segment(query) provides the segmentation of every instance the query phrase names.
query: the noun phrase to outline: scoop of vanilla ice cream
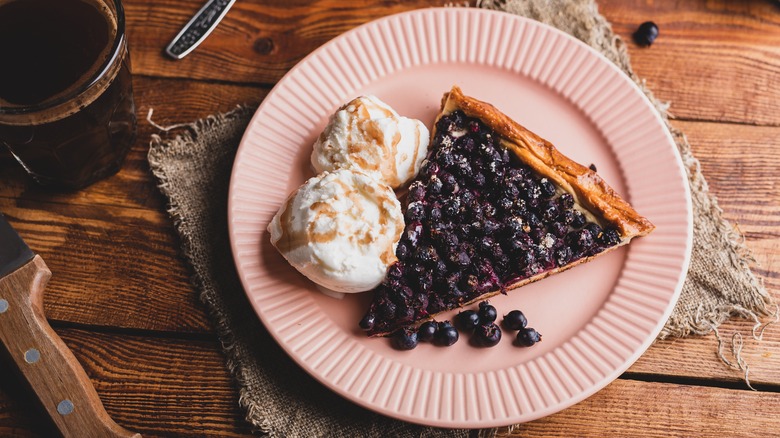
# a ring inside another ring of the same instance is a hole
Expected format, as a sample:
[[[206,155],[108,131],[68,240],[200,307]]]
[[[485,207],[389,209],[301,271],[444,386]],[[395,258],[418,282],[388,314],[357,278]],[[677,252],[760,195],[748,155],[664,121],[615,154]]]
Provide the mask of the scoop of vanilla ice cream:
[[[352,293],[370,290],[382,282],[390,265],[396,261],[395,250],[404,228],[403,216],[399,202],[390,187],[363,173],[346,169],[340,169],[332,172],[325,172],[312,178],[291,194],[268,226],[272,243],[294,268],[319,285],[338,292]]]
[[[421,121],[401,116],[390,107],[375,96],[361,96],[341,107],[330,119],[328,124],[314,144],[311,162],[316,172],[331,171],[341,168],[350,168],[362,171],[394,188],[400,187],[410,180],[416,175],[427,152],[429,141],[429,131]]]

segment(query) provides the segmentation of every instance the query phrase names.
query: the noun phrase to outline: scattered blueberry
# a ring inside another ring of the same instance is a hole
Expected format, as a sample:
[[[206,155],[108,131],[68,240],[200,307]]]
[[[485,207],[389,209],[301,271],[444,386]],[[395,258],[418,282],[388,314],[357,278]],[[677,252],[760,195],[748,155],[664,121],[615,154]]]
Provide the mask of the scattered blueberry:
[[[459,335],[455,327],[453,327],[449,321],[443,321],[438,324],[438,329],[435,336],[435,344],[443,346],[450,346],[457,342],[459,338]]]
[[[593,172],[597,172],[597,168],[595,164],[591,163],[589,166],[589,169],[593,171]]]
[[[473,310],[466,310],[457,314],[455,321],[458,327],[459,328],[464,331],[469,331],[473,330],[480,325],[480,318],[477,312]]]
[[[418,344],[418,334],[414,329],[409,327],[404,327],[406,328],[399,329],[393,336],[392,342],[394,347],[399,350],[410,350],[415,348]]]
[[[442,218],[442,213],[440,208],[438,207],[432,207],[430,210],[429,214],[428,214],[431,221],[436,222],[440,221]]]
[[[475,334],[477,342],[481,345],[487,347],[492,347],[498,344],[501,338],[502,333],[500,328],[496,324],[491,322],[491,323],[480,325],[475,329]]]
[[[434,321],[428,321],[420,325],[417,332],[417,337],[419,341],[424,342],[432,342],[434,339],[438,329],[438,323]]]
[[[516,340],[520,346],[529,347],[541,341],[542,337],[535,329],[531,328],[524,328],[518,332]]]
[[[527,320],[524,314],[519,310],[511,310],[508,314],[504,315],[503,322],[504,326],[508,329],[513,330],[520,330],[526,327],[527,323]]]
[[[484,301],[479,304],[479,313],[478,311],[479,318],[482,324],[486,324],[491,323],[497,319],[497,313],[495,307],[489,304],[488,301]]]
[[[641,46],[650,46],[655,40],[659,35],[659,30],[657,25],[651,21],[646,22],[642,23],[633,35],[633,37],[636,43]]]

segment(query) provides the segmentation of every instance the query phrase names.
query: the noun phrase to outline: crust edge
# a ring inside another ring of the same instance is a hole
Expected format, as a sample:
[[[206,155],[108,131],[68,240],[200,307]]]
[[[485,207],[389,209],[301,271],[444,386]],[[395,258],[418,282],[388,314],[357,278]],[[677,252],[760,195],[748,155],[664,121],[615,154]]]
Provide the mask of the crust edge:
[[[614,246],[607,248],[599,253],[591,256],[584,257],[566,265],[529,277],[507,286],[503,291],[508,292],[534,282],[541,280],[557,273],[563,272],[579,265],[590,261],[597,257],[610,252],[622,246],[626,245],[630,241],[626,240]],[[450,309],[434,314],[410,324],[416,326],[426,321],[432,320],[441,313],[460,308],[485,300],[502,293],[502,290],[495,290],[483,294],[454,308]],[[367,332],[370,337],[390,336],[395,330],[387,332],[375,332],[377,333]]]
[[[554,181],[574,196],[576,201],[619,230],[623,240],[629,240],[634,237],[646,235],[656,228],[649,220],[640,215],[595,172],[563,155],[552,144],[508,117],[492,105],[464,95],[458,86],[453,86],[450,92],[444,94],[442,101],[442,109],[436,120],[459,109],[469,116],[479,118],[499,134],[504,145],[538,173]],[[434,124],[432,137],[436,129]]]

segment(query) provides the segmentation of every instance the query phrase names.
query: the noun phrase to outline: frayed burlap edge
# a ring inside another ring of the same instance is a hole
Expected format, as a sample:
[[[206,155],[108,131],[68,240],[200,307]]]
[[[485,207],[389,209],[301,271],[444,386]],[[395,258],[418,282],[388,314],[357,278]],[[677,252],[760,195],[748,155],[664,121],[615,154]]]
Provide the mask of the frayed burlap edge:
[[[189,263],[192,270],[191,282],[199,292],[199,298],[207,307],[210,318],[214,325],[222,348],[225,354],[227,368],[237,381],[239,393],[239,405],[245,412],[245,419],[257,431],[270,437],[276,436],[261,407],[249,401],[249,395],[246,382],[245,371],[237,354],[233,333],[226,318],[227,313],[222,304],[211,298],[209,293],[211,286],[204,280],[195,263]],[[166,143],[172,144],[186,144],[195,141],[199,132],[215,125],[222,124],[232,119],[247,117],[255,112],[255,107],[240,105],[228,112],[212,115],[192,123],[161,126],[152,121],[153,109],[148,112],[147,120],[151,125],[164,132],[182,129],[187,130]],[[165,148],[166,142],[158,134],[152,134],[148,159],[153,174],[159,181],[158,187],[168,200],[167,212],[173,220],[177,232],[186,220],[180,213],[181,209],[175,196],[171,195],[167,173],[160,170],[163,157],[158,154]],[[192,261],[193,257],[192,251],[193,243],[189,234],[179,232],[183,254],[186,259]]]

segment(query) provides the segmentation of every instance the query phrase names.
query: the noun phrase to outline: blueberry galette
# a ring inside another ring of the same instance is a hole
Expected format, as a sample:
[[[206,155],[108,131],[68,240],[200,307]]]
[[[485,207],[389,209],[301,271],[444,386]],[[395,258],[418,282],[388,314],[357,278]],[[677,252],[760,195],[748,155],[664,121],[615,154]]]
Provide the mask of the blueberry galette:
[[[396,250],[398,261],[390,267],[383,283],[374,290],[373,302],[359,325],[371,335],[387,334],[403,326],[427,319],[440,312],[472,303],[563,271],[628,243],[632,238],[649,234],[655,227],[641,216],[593,171],[564,156],[550,143],[518,124],[491,105],[463,95],[457,86],[443,97],[441,112],[435,122],[429,154],[419,174],[412,183],[404,202],[406,226]]]

